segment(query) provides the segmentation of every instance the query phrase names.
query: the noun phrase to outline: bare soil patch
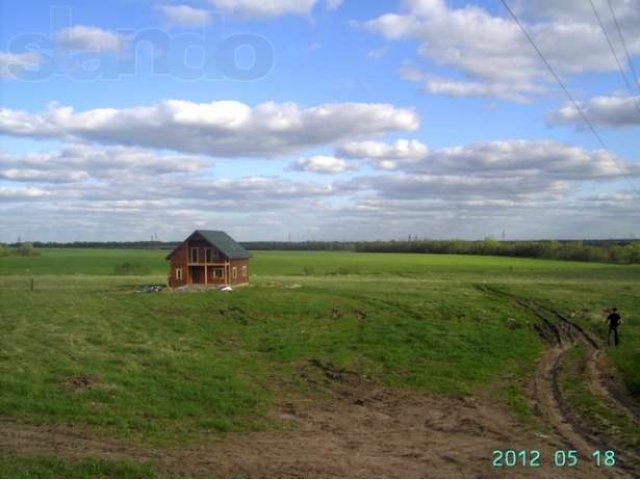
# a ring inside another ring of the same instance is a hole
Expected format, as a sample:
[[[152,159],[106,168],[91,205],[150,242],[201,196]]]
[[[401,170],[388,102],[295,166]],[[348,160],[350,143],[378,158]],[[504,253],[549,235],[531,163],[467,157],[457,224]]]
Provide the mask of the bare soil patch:
[[[325,366],[318,367],[343,376],[333,378],[327,374],[325,387],[333,393],[330,400],[300,397],[283,400],[270,414],[272,420],[282,426],[281,430],[228,434],[222,439],[215,439],[180,448],[152,448],[105,437],[76,426],[30,426],[0,421],[0,449],[25,454],[55,454],[69,458],[99,458],[154,462],[161,473],[169,476],[222,477],[390,477],[476,477],[545,477],[549,478],[625,476],[625,472],[597,470],[585,461],[570,470],[554,467],[551,462],[554,450],[575,447],[560,430],[543,433],[534,428],[523,427],[500,406],[482,398],[439,396],[380,388],[362,382],[354,375]],[[493,468],[491,462],[493,449],[535,449],[542,451],[543,467]]]
[[[88,374],[76,374],[78,375],[73,375],[65,379],[64,384],[69,388],[73,390],[83,390],[95,387],[100,385],[100,382],[98,378],[92,375]]]

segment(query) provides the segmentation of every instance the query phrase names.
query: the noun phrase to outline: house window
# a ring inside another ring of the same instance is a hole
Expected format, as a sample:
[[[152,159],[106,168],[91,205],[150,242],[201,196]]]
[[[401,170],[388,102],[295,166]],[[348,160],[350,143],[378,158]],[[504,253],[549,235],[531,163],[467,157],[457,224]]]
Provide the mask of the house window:
[[[212,261],[212,250],[210,249],[206,249],[205,252],[205,258],[206,263],[211,263]]]
[[[198,249],[194,247],[195,248],[191,248],[191,262],[193,263],[197,263],[198,261]]]
[[[242,277],[247,277],[247,266],[242,266]]]
[[[183,278],[183,273],[182,268],[176,268],[176,273],[175,271],[176,279],[178,280],[182,280]]]
[[[212,271],[213,278],[223,278],[223,269],[221,268],[214,268]]]
[[[232,270],[232,278],[235,279],[237,278],[237,267],[233,267]]]

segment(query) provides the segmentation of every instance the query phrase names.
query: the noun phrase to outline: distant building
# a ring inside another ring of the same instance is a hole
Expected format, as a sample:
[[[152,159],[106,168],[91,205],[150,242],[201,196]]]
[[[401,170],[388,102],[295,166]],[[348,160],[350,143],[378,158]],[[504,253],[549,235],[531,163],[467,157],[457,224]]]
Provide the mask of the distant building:
[[[169,286],[174,287],[189,285],[209,285],[213,286],[226,285],[240,285],[249,283],[249,261],[251,254],[223,231],[196,230],[166,257],[170,262]]]

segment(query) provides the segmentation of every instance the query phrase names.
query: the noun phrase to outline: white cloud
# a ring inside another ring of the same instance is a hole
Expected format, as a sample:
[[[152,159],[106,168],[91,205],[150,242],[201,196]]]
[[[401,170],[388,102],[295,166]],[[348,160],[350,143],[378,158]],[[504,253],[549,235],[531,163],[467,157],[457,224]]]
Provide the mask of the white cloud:
[[[449,67],[463,73],[467,79],[442,78],[428,80],[426,90],[430,92],[457,95],[490,95],[511,100],[522,101],[544,91],[551,81],[548,73],[517,25],[507,17],[493,15],[481,7],[469,5],[462,8],[449,8],[443,0],[405,0],[402,13],[389,13],[358,25],[392,40],[412,38],[420,42],[419,55],[427,58],[440,66]],[[547,11],[529,5],[530,10],[536,10],[537,16],[528,15],[521,19],[539,47],[557,71],[564,75],[581,73],[614,71],[617,67],[599,26],[591,16],[552,15],[552,8]],[[618,0],[620,20],[628,29],[629,49],[632,54],[640,53],[640,8],[630,8]],[[559,2],[553,2],[554,9]]]
[[[300,15],[305,16],[310,15],[314,7],[322,2],[327,11],[337,10],[344,2],[344,0],[209,0],[209,3],[215,8],[223,12],[243,17],[260,18],[273,18],[288,15]]]
[[[347,158],[369,159],[375,168],[386,170],[398,168],[400,166],[416,162],[425,157],[429,151],[426,145],[417,140],[398,139],[395,143],[391,144],[372,141],[352,142],[342,145],[338,150],[338,154]]]
[[[188,5],[162,5],[157,7],[164,16],[166,20],[173,24],[188,27],[195,27],[208,24],[211,20],[211,13],[206,10],[192,7]]]
[[[242,16],[255,17],[276,17],[289,14],[298,15],[308,15],[318,0],[209,0],[210,4],[221,11]]]
[[[543,208],[570,208],[572,200],[581,189],[595,182],[621,182],[625,173],[630,177],[640,178],[640,163],[624,161],[601,151],[587,151],[579,147],[550,140],[499,140],[442,149],[428,154],[416,162],[404,164],[399,172],[373,176],[359,177],[336,183],[336,189],[357,199],[354,207],[362,211],[406,215],[420,211],[426,214],[438,212],[467,216],[479,232],[484,226],[479,217],[498,218],[502,216],[512,217],[515,208],[524,214],[520,229],[526,224],[526,217]],[[618,206],[609,205],[611,211],[622,207],[618,198]]]
[[[640,164],[627,162],[602,150],[588,151],[579,147],[552,140],[526,140],[515,139],[474,143],[470,145],[446,148],[433,153],[417,164],[408,167],[408,171],[436,174],[452,174],[479,177],[494,177],[498,180],[502,177],[518,178],[524,181],[546,183],[557,180],[566,181],[610,180],[623,178],[624,173],[636,176],[640,176]]]
[[[332,174],[341,173],[354,168],[353,166],[343,159],[332,156],[317,155],[309,158],[301,158],[297,160],[291,165],[291,169],[301,171],[325,174]]]
[[[6,52],[0,52],[0,78],[14,78],[19,77],[22,72],[29,69],[29,68],[36,67],[42,63],[42,56],[35,52],[12,53]]]
[[[20,187],[0,186],[0,202],[6,202],[18,200],[38,198],[47,196],[49,194],[46,190],[36,187]]]
[[[480,201],[484,202],[498,200],[520,203],[524,202],[560,199],[566,192],[568,184],[560,180],[551,179],[529,178],[515,174],[510,176],[483,176],[419,173],[396,173],[379,176],[358,178],[346,183],[344,188],[374,192],[379,199],[404,199],[408,200],[425,199],[451,201]]]
[[[629,96],[598,96],[583,102],[578,102],[579,107],[592,124],[604,127],[615,127],[636,126],[640,125],[640,96],[633,97]],[[551,125],[573,124],[580,128],[586,128],[579,112],[574,105],[569,103],[547,116],[547,122]]]
[[[54,36],[55,40],[62,46],[69,49],[84,51],[99,52],[117,52],[123,49],[126,44],[126,40],[124,36],[108,30],[93,26],[76,25],[76,26],[65,28],[57,31]]]
[[[211,162],[201,157],[182,155],[168,155],[131,147],[99,147],[79,144],[67,146],[58,151],[24,155],[11,155],[5,152],[0,152],[0,180],[7,180],[15,182],[58,183],[72,183],[90,180],[118,179],[123,176],[135,176],[139,181],[144,177],[157,179],[159,175],[200,171],[212,166]]]
[[[531,99],[530,94],[542,93],[547,89],[541,85],[533,84],[522,84],[516,89],[511,88],[511,86],[496,82],[494,83],[488,83],[480,81],[464,81],[433,76],[429,76],[424,84],[424,91],[433,94],[442,94],[457,97],[475,96],[482,97],[486,96],[500,98],[520,103],[528,103]]]
[[[344,0],[325,0],[327,10],[337,10],[344,2]]]
[[[176,239],[192,230],[194,225],[222,227],[243,240],[284,239],[290,231],[296,239],[354,239],[405,238],[408,233],[433,238],[480,238],[507,230],[508,238],[575,237],[593,236],[600,232],[621,236],[640,235],[636,194],[615,188],[622,175],[606,154],[548,140],[503,140],[446,148],[432,152],[413,162],[401,164],[397,171],[324,183],[254,175],[233,178],[215,175],[207,158],[169,154],[132,148],[71,145],[54,152],[25,155],[0,154],[0,197],[3,219],[0,241],[14,240],[18,235],[35,240],[114,239],[144,239],[157,230],[163,239]],[[360,142],[359,151],[374,155],[395,150],[394,144]],[[640,164],[618,160],[631,176],[640,177]],[[606,193],[594,193],[593,182],[608,182]],[[25,216],[23,212],[36,210],[39,216]],[[231,159],[218,162],[242,162]]]
[[[412,15],[402,15],[389,13],[367,22],[363,24],[356,22],[353,23],[354,26],[364,26],[373,31],[380,33],[387,39],[396,40],[414,36],[418,30],[418,22],[416,17]]]
[[[400,74],[401,78],[407,81],[414,82],[420,82],[424,80],[427,76],[412,62],[405,62],[405,63],[400,70]]]
[[[357,103],[333,103],[304,108],[294,103],[280,103],[268,102],[252,107],[236,101],[220,101],[208,103],[197,103],[179,100],[166,100],[154,105],[119,109],[106,108],[75,112],[73,108],[54,105],[39,113],[0,108],[0,132],[9,135],[32,137],[48,137],[169,149],[177,151],[227,157],[271,157],[300,151],[309,147],[329,144],[355,138],[398,131],[415,131],[419,126],[419,119],[414,111],[387,104]]]

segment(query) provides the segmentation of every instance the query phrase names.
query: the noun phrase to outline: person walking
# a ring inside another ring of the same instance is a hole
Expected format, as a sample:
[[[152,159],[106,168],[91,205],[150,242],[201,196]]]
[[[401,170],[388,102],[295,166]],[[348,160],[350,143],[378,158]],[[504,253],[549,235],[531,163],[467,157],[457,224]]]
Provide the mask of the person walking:
[[[619,340],[618,327],[622,322],[622,318],[618,312],[616,307],[613,307],[611,313],[607,316],[607,321],[609,325],[608,335],[608,339],[607,344],[610,345],[611,341],[611,335],[613,332],[614,340],[616,347],[619,345]]]

